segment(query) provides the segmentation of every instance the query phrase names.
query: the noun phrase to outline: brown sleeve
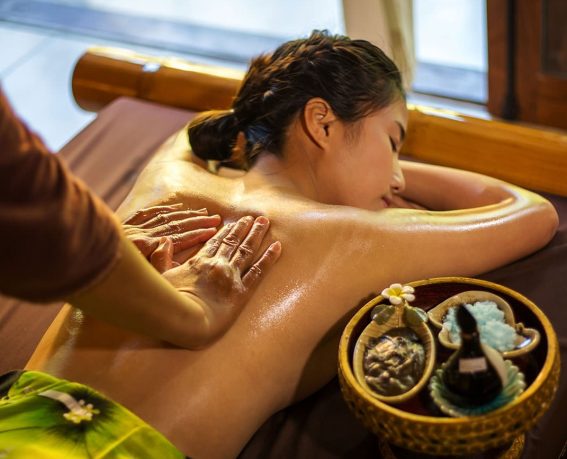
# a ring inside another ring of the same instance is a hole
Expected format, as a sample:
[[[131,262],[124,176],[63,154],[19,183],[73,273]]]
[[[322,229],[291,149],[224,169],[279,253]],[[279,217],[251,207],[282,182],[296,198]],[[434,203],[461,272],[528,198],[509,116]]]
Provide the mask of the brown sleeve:
[[[15,115],[0,86],[0,293],[32,301],[48,301],[67,298],[71,294],[87,288],[106,275],[118,258],[119,224],[105,204],[88,190],[86,186],[71,174],[57,156],[49,152],[43,142]]]

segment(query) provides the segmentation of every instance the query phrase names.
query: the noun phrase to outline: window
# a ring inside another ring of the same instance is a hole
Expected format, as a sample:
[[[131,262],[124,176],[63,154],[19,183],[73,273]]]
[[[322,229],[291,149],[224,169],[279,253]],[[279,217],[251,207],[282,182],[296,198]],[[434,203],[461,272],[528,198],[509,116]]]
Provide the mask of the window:
[[[485,0],[414,0],[413,5],[415,51],[416,55],[416,68],[413,88],[415,92],[447,97],[481,103],[487,103],[487,58],[486,7]]]
[[[279,0],[259,2],[255,0],[159,0],[19,0],[0,4],[0,17],[8,20],[98,37],[109,40],[222,60],[227,63],[245,66],[251,57],[273,49],[288,39],[309,34],[312,29],[327,29],[335,33],[344,33],[341,0]]]

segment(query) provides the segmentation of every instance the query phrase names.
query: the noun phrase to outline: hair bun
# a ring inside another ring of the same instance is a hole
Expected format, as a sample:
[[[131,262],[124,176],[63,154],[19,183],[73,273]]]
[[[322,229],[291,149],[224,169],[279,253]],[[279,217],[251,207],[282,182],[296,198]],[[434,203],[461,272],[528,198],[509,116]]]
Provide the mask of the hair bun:
[[[200,114],[190,122],[188,129],[189,142],[191,146],[193,153],[200,158],[206,160],[216,160],[221,161],[230,159],[239,129],[239,124],[233,110],[214,110]]]

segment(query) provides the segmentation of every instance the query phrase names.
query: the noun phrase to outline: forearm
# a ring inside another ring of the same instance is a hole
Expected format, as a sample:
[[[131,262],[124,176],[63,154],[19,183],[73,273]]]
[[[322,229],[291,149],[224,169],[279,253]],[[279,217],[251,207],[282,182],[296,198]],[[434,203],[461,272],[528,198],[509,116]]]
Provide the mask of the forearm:
[[[220,333],[211,327],[211,317],[204,305],[197,300],[178,291],[153,268],[130,242],[123,237],[120,242],[121,258],[114,267],[102,281],[88,290],[69,298],[70,303],[97,318],[121,327],[160,339],[184,348],[196,348],[204,346]]]
[[[405,179],[406,187],[402,194],[405,199],[412,201],[430,210],[453,210],[480,207],[499,203],[509,199],[514,199],[518,196],[514,191],[515,187],[494,178],[467,171],[431,165],[403,161],[402,166]]]
[[[470,258],[479,262],[470,272],[481,272],[531,253],[547,244],[555,233],[558,223],[558,215],[552,204],[542,196],[522,188],[490,177],[461,170],[418,164],[404,164],[404,173],[406,177],[406,188],[403,193],[404,198],[417,202],[431,211],[420,215],[426,223],[422,232],[432,231],[435,227],[451,229],[458,235],[462,235],[466,245],[475,248],[475,237],[479,242],[476,246],[482,247],[488,255],[487,260],[477,254]],[[442,240],[448,245],[450,234]],[[461,252],[455,248],[455,253]]]

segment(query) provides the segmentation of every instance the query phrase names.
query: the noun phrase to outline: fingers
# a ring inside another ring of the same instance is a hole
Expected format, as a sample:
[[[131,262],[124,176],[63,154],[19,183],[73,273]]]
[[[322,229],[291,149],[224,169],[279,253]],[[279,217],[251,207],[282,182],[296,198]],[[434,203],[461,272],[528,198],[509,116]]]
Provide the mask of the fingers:
[[[203,218],[210,218],[217,217],[220,223],[220,216],[207,217],[207,209],[202,210],[188,210],[172,212],[162,212],[155,215],[154,217],[142,224],[138,225],[141,228],[148,229],[155,228],[159,228],[164,225],[173,224],[180,224],[184,221],[186,225],[188,222],[195,221],[194,225],[198,225],[199,220]]]
[[[240,245],[245,236],[247,235],[255,219],[249,215],[238,220],[228,234],[222,240],[216,256],[224,257],[229,261],[232,256]]]
[[[217,252],[225,236],[227,236],[234,225],[234,223],[224,226],[215,236],[210,238],[203,247],[200,252],[202,254],[209,257],[213,257]]]
[[[250,268],[257,255],[258,250],[269,228],[269,221],[266,217],[262,216],[255,219],[249,215],[240,219],[236,222],[225,226],[215,235],[208,240],[199,253],[208,257],[216,256],[225,259],[230,262],[233,267],[237,268],[239,272],[243,272]],[[281,250],[281,246],[278,242],[278,245],[268,248],[259,261],[259,267],[270,266],[270,262],[275,255],[279,256]],[[251,280],[253,276],[251,273]]]
[[[138,249],[144,257],[148,257],[159,245],[159,241],[152,238],[129,238],[131,241]]]
[[[169,219],[163,224],[155,228],[150,229],[146,228],[148,233],[149,234],[156,237],[182,233],[198,229],[217,227],[221,223],[221,218],[218,214],[213,216],[191,217],[182,220],[174,221],[169,221]],[[163,214],[161,217],[167,218]]]
[[[127,218],[123,223],[126,224],[138,225],[145,222],[160,213],[177,211],[182,207],[183,203],[176,203],[176,204],[164,206],[157,206],[145,208],[137,210],[134,214]]]
[[[174,234],[170,237],[173,243],[173,249],[174,253],[193,247],[196,245],[207,241],[217,233],[217,229],[213,227],[214,228],[207,228],[190,231],[184,233]]]
[[[231,262],[240,272],[244,272],[251,266],[255,259],[258,250],[269,228],[269,221],[265,216],[261,216],[256,218],[248,234],[243,242],[237,246]]]
[[[163,250],[163,242],[159,242],[163,236],[170,236],[173,253],[188,249],[209,239],[216,233],[216,227],[220,225],[222,218],[218,215],[208,216],[208,210],[204,208],[199,210],[180,210],[182,203],[168,206],[156,206],[142,209],[131,217],[127,219],[124,225],[124,231],[126,235],[138,248],[143,255],[151,260],[151,256],[158,246]],[[161,255],[155,255],[159,261]]]
[[[163,237],[160,241],[158,246],[155,251],[151,254],[150,261],[153,266],[161,273],[165,272],[173,267],[173,244],[170,238]]]
[[[269,246],[258,261],[251,266],[242,279],[242,282],[245,288],[250,291],[256,287],[268,271],[275,263],[281,255],[281,243],[278,240]]]

